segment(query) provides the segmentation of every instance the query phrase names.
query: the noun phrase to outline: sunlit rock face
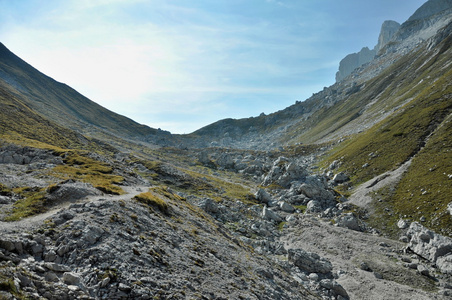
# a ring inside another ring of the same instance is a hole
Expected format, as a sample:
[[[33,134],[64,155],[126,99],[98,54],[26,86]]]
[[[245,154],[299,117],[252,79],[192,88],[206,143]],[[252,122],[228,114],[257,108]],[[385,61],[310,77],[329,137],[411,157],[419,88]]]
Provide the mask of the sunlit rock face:
[[[367,47],[363,47],[360,52],[347,55],[344,59],[342,59],[339,66],[339,70],[336,74],[336,81],[341,81],[353,72],[357,68],[361,66],[366,63],[370,62],[374,57],[376,53],[376,50],[371,50]]]
[[[378,43],[375,48],[377,54],[391,39],[393,36],[399,29],[401,25],[398,22],[390,20],[386,20],[382,25],[380,33],[378,40]]]

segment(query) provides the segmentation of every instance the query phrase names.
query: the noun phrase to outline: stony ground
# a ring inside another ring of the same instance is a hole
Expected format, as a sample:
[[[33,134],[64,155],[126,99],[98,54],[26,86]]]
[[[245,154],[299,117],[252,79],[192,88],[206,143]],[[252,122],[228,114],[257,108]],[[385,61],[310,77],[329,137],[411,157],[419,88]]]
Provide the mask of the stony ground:
[[[339,198],[331,188],[348,178],[343,174],[313,174],[309,167],[313,156],[291,159],[282,157],[270,158],[262,154],[232,156],[219,153],[215,161],[264,187],[256,192],[254,204],[228,200],[217,201],[175,191],[167,187],[149,184],[146,180],[134,177],[122,183],[125,194],[113,196],[104,194],[83,183],[67,181],[47,196],[56,200],[46,213],[13,222],[0,222],[0,299],[28,298],[33,299],[321,299],[449,299],[452,293],[451,276],[440,272],[435,263],[406,250],[408,244],[378,236],[350,211],[349,202],[365,205],[366,189],[359,189],[351,199]],[[21,164],[0,164],[3,184],[47,185],[51,178],[45,178]],[[135,196],[151,189],[153,194],[167,205],[136,201]],[[395,181],[403,168],[365,185],[365,188]],[[1,209],[6,215],[16,199],[5,197]],[[171,173],[165,173],[169,180],[176,181],[182,178],[178,170],[171,180]],[[212,164],[211,156],[204,156],[205,164]],[[148,172],[141,165],[141,172]],[[272,186],[281,187],[275,191]]]

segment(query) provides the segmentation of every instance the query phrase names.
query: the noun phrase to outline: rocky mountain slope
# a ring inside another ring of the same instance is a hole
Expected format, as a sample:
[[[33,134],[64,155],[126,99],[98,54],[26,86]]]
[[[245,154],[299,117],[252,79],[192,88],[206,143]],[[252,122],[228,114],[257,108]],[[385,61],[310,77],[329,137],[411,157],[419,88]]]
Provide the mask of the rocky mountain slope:
[[[54,80],[40,72],[15,55],[0,43],[0,75],[2,87],[13,93],[16,99],[42,116],[53,121],[60,126],[72,129],[87,135],[111,140],[118,136],[124,139],[133,139],[151,143],[165,143],[165,137],[170,136],[169,132],[150,128],[144,125],[139,124],[128,118],[110,111],[85,97],[70,87]]]
[[[187,137],[187,141],[190,145],[203,147],[211,145],[242,148],[269,149],[284,145],[288,145],[300,142],[309,143],[335,140],[366,129],[388,116],[409,99],[404,96],[383,98],[379,97],[385,90],[394,89],[389,84],[396,81],[401,91],[404,86],[408,86],[413,82],[398,78],[394,73],[392,81],[385,80],[392,71],[383,72],[398,62],[402,64],[413,58],[408,55],[415,53],[427,60],[434,54],[433,43],[443,55],[446,61],[449,54],[440,50],[439,40],[445,39],[450,33],[449,25],[452,20],[452,6],[449,0],[427,1],[422,7],[421,7],[393,33],[397,26],[393,26],[391,21],[383,24],[379,40],[386,41],[386,44],[378,44],[379,51],[377,56],[367,55],[361,55],[367,57],[365,64],[358,68],[346,68],[355,71],[335,84],[315,94],[305,101],[296,103],[285,109],[266,116],[236,120],[232,119],[221,120],[217,122],[200,129]],[[374,105],[388,107],[388,110],[373,110]],[[419,69],[413,66],[411,72],[417,73]],[[359,60],[360,54],[356,54],[352,60]],[[420,80],[427,75],[418,73]],[[439,69],[443,69],[443,65],[436,62]],[[333,116],[336,111],[342,112],[337,116]],[[382,82],[376,86],[377,81]],[[390,39],[385,38],[390,35]],[[405,57],[403,61],[398,61]]]
[[[452,210],[450,182],[452,175],[452,86],[451,82],[452,44],[451,2],[444,0],[430,0],[400,27],[387,21],[379,40],[378,55],[345,78],[308,99],[271,115],[239,120],[222,120],[187,136],[177,136],[145,127],[103,108],[69,88],[38,72],[3,47],[0,51],[0,220],[0,299],[420,299],[450,299],[452,292]]]

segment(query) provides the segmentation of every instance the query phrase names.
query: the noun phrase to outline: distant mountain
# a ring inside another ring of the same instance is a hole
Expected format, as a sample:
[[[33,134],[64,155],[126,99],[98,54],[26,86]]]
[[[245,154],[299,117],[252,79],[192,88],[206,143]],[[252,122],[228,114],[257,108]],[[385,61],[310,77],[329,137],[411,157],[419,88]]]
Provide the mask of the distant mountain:
[[[435,60],[436,68],[432,74],[421,74],[410,61],[416,58],[429,61],[440,46],[442,40],[445,45],[450,34],[450,22],[452,22],[452,6],[449,1],[428,1],[408,20],[399,27],[396,22],[384,22],[378,45],[379,53],[363,65],[357,68],[342,80],[322,90],[303,102],[298,102],[283,110],[264,116],[236,120],[232,119],[221,120],[198,130],[184,138],[191,146],[222,146],[242,148],[268,149],[296,143],[315,143],[335,140],[366,129],[388,117],[402,105],[411,99],[400,95],[395,98],[395,91],[411,86],[414,79],[424,82],[433,82],[435,76],[444,76],[445,67]],[[409,78],[400,77],[397,68],[405,70],[411,74]],[[447,58],[449,51],[443,51],[440,56]],[[356,54],[352,60],[359,60],[360,55]],[[362,52],[370,52],[366,47]],[[368,60],[370,55],[362,55]],[[382,98],[382,93],[389,97]],[[418,16],[424,16],[421,20]]]
[[[365,299],[442,299],[449,296],[452,271],[452,204],[451,200],[452,158],[452,21],[449,1],[431,1],[424,5],[405,23],[384,22],[380,36],[377,54],[335,84],[281,111],[252,118],[220,120],[189,135],[176,135],[146,127],[97,105],[71,88],[42,74],[0,45],[0,299],[151,299]]]
[[[17,99],[43,117],[56,123],[63,127],[75,130],[83,134],[100,138],[111,138],[117,136],[126,139],[143,141],[153,143],[164,142],[171,133],[155,129],[139,124],[128,118],[113,112],[97,104],[66,85],[58,82],[40,72],[15,55],[0,43],[0,78],[3,88],[14,94]]]

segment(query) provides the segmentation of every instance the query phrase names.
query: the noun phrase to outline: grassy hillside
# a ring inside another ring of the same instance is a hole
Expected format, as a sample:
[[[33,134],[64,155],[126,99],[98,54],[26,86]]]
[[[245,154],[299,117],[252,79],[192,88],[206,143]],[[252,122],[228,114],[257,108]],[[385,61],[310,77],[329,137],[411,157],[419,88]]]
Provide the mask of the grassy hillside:
[[[451,38],[444,41],[437,49],[428,51],[424,49],[406,57],[381,75],[390,79],[386,88],[382,89],[375,107],[389,106],[393,103],[398,105],[392,114],[368,130],[351,137],[334,149],[326,164],[336,160],[342,161],[341,169],[351,175],[353,184],[359,184],[387,171],[394,169],[413,157],[412,164],[398,186],[382,190],[375,198],[381,200],[373,205],[376,211],[373,225],[383,230],[394,227],[399,218],[406,218],[418,221],[423,217],[426,226],[447,235],[452,235],[452,220],[446,209],[450,200],[450,179],[448,175],[452,174],[451,127],[450,123],[452,112],[452,69],[448,68],[452,59]],[[370,83],[375,84],[380,79],[377,78]]]
[[[15,95],[11,91],[4,83],[0,82],[0,102],[2,109],[0,116],[0,125],[1,129],[0,136],[3,140],[11,142],[22,142],[28,144],[38,144],[42,143],[67,148],[78,147],[89,142],[82,136],[60,126],[42,117],[27,106]]]
[[[4,45],[0,43],[0,80],[7,84],[19,94],[23,96],[22,99],[23,103],[42,115],[50,119],[63,126],[68,127],[93,136],[109,134],[130,138],[138,138],[142,139],[147,136],[157,134],[158,131],[147,126],[139,124],[128,118],[108,110],[85,97],[67,85],[58,82],[38,71],[8,50]]]

